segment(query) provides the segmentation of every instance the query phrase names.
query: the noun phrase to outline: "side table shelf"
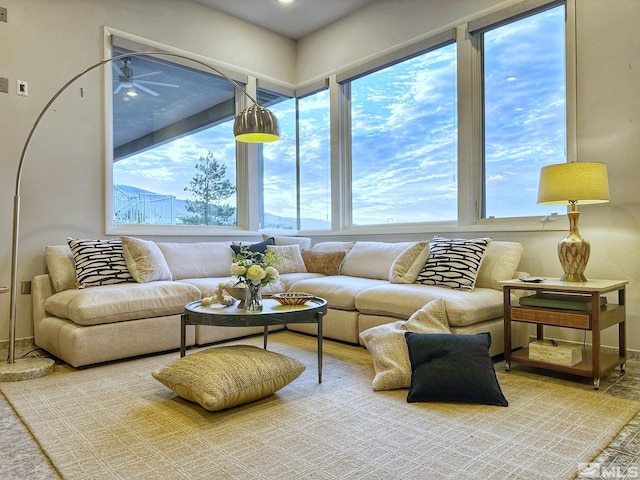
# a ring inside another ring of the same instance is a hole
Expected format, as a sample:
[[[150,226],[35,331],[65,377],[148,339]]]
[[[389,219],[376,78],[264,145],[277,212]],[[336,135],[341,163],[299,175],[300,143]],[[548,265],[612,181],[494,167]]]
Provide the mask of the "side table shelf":
[[[510,370],[512,363],[520,363],[592,378],[594,389],[599,388],[601,378],[607,375],[619,366],[623,374],[625,370],[626,354],[626,320],[625,291],[628,280],[593,280],[585,282],[564,282],[557,279],[549,279],[539,283],[532,284],[515,280],[502,282],[504,299],[504,353],[506,370]],[[536,324],[536,338],[541,341],[544,337],[544,326],[578,329],[591,332],[591,346],[583,349],[581,362],[571,366],[541,361],[529,358],[529,348],[526,347],[512,352],[511,325],[513,321]],[[580,311],[557,308],[526,306],[512,303],[511,294],[513,290],[526,290],[541,294],[556,293],[579,295],[591,298],[591,308],[587,311]],[[601,351],[601,331],[618,324],[618,353],[609,353]],[[617,292],[617,303],[607,303],[601,307],[601,297],[610,292]]]

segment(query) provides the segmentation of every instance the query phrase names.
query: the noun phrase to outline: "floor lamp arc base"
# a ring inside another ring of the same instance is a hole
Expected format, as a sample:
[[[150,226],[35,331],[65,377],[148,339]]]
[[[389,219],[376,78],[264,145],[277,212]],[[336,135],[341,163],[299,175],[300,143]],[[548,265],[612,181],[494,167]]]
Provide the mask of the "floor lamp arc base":
[[[9,382],[25,380],[37,378],[47,375],[54,371],[55,363],[53,359],[42,357],[35,357],[31,358],[18,359],[13,363],[0,363],[0,382]]]

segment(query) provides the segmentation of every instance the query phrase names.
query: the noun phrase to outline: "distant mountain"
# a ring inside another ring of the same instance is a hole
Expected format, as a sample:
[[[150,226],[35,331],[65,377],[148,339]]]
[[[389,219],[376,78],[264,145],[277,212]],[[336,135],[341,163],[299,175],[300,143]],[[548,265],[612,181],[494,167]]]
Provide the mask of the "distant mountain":
[[[285,217],[264,213],[264,224],[263,228],[268,229],[295,230],[297,226],[296,219],[291,217]],[[119,190],[126,195],[165,195],[128,185],[114,185],[114,189]],[[330,222],[320,220],[304,218],[302,223],[307,230],[326,230],[330,228]],[[174,208],[174,213],[176,218],[185,217],[191,214],[186,210],[186,201],[174,198],[173,202]]]
[[[263,228],[268,229],[296,230],[297,226],[296,218],[278,216],[266,213],[264,215],[264,224]],[[304,218],[301,222],[305,229],[306,230],[326,230],[331,228],[330,222],[314,219]]]

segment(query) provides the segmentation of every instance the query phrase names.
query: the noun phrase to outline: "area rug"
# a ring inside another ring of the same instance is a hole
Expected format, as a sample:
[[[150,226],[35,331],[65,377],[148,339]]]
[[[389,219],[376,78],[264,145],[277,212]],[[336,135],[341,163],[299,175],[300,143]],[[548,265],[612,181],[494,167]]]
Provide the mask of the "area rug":
[[[593,459],[640,409],[639,402],[616,398],[591,389],[584,383],[573,384],[525,372],[498,370],[498,379],[510,406],[504,407],[448,403],[406,403],[406,390],[375,392],[370,388],[374,373],[370,356],[366,349],[325,341],[323,383],[317,383],[315,338],[284,332],[269,336],[269,348],[303,361],[308,369],[297,379],[269,398],[214,414],[176,396],[151,376],[151,372],[179,358],[177,352],[80,370],[60,366],[54,374],[39,379],[2,384],[0,388],[36,438],[63,478],[70,479],[362,479],[427,478],[450,479],[570,479],[576,476],[581,464]],[[263,339],[259,337],[240,342],[260,346]]]

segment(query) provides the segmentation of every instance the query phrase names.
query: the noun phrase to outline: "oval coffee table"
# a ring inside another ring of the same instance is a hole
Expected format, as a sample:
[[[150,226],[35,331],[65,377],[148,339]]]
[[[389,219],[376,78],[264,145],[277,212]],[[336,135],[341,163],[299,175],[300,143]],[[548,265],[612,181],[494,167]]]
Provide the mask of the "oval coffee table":
[[[264,349],[267,349],[268,330],[270,325],[285,325],[289,323],[316,323],[318,327],[318,332],[317,336],[318,342],[317,350],[318,354],[318,381],[322,384],[322,349],[323,345],[322,318],[327,312],[327,303],[325,299],[315,297],[302,306],[282,306],[276,300],[269,298],[263,299],[263,310],[259,312],[248,312],[243,309],[239,309],[236,305],[226,306],[215,304],[208,306],[202,306],[201,301],[191,302],[185,305],[185,311],[181,317],[181,338],[180,357],[186,356],[186,325],[200,325],[238,327],[264,326]]]

